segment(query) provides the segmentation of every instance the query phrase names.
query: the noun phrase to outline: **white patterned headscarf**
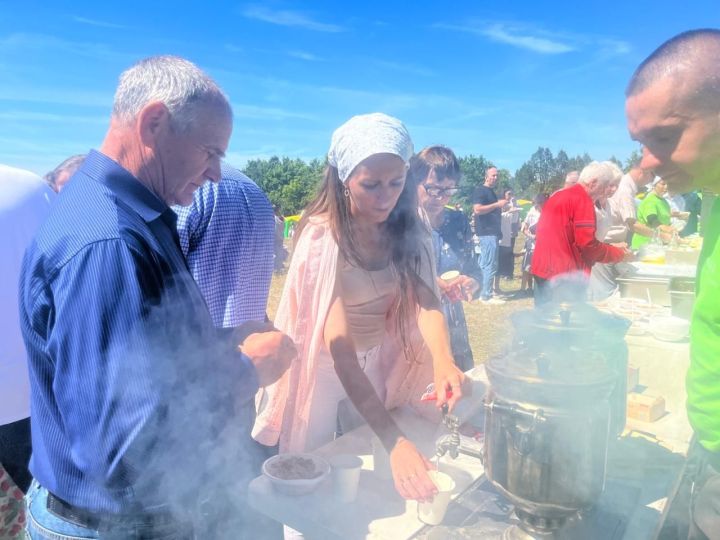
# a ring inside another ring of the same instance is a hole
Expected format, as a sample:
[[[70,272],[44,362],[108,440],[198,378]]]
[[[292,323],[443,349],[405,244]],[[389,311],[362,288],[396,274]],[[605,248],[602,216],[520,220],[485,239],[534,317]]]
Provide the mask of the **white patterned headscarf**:
[[[345,183],[358,164],[370,156],[381,153],[394,154],[401,158],[407,166],[410,159],[413,154],[413,144],[406,128],[400,120],[382,113],[373,113],[355,116],[335,130],[332,137],[328,158],[329,164],[337,168],[340,180]]]

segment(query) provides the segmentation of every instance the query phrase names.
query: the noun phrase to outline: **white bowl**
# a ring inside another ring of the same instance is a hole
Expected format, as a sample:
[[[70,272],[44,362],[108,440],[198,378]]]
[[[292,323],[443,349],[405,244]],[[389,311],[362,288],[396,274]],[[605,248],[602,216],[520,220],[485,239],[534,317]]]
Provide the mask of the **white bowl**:
[[[689,333],[690,321],[681,318],[670,316],[656,316],[651,318],[648,325],[648,329],[655,338],[662,341],[681,341],[687,338]]]
[[[326,460],[316,455],[305,453],[288,453],[271,457],[263,463],[262,472],[272,483],[277,490],[283,493],[291,495],[300,495],[312,492],[330,475],[330,465]]]

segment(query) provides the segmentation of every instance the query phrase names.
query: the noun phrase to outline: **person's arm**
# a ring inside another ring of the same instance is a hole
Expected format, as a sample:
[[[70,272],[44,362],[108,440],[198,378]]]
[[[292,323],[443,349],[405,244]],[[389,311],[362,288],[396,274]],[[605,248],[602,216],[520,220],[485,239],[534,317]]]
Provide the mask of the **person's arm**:
[[[486,204],[478,203],[473,204],[473,213],[479,215],[483,215],[491,212],[497,209],[502,210],[506,204],[505,199],[501,199],[496,202]]]
[[[489,189],[485,189],[482,185],[475,190],[473,197],[473,215],[484,215],[498,209],[502,210],[507,201],[503,199],[492,202],[488,193]]]
[[[638,221],[633,220],[633,222],[629,225],[632,229],[634,234],[637,234],[648,237],[652,237],[654,233],[653,229],[645,224]]]
[[[596,231],[596,220],[594,206],[590,199],[586,198],[577,204],[573,221],[575,243],[582,255],[585,261],[590,265],[600,262],[605,263],[615,263],[620,262],[626,258],[626,250],[598,241],[595,235]]]
[[[341,288],[339,283],[326,320],[324,331],[325,344],[332,356],[336,373],[350,400],[390,454],[391,467],[396,489],[406,499],[426,500],[438,492],[426,472],[432,467],[429,462],[405,436],[387,411],[358,362],[356,349],[348,327],[344,305],[341,296]]]
[[[259,381],[252,363],[226,340],[201,344],[188,332],[173,332],[183,327],[182,318],[174,312],[174,320],[168,324],[171,308],[161,302],[164,295],[159,271],[149,254],[130,249],[122,240],[110,240],[87,247],[63,266],[52,284],[55,322],[48,339],[48,352],[55,364],[54,392],[75,466],[92,481],[119,493],[131,489],[142,478],[152,456],[157,457],[155,473],[170,463],[158,456],[177,452],[168,446],[162,448],[156,444],[165,435],[174,440],[185,431],[188,464],[200,458],[197,438],[208,433],[203,426],[190,428],[206,409],[208,392],[221,403],[243,408],[252,406]],[[200,371],[201,358],[213,358],[214,368]],[[182,418],[182,411],[192,411],[190,417]],[[193,373],[186,381],[182,375]]]
[[[416,294],[419,309],[417,322],[420,332],[433,360],[434,383],[437,394],[437,406],[447,403],[450,411],[462,396],[462,385],[465,380],[465,376],[456,365],[453,358],[448,327],[438,299],[434,292],[419,278]],[[447,397],[448,390],[452,390],[452,397]]]

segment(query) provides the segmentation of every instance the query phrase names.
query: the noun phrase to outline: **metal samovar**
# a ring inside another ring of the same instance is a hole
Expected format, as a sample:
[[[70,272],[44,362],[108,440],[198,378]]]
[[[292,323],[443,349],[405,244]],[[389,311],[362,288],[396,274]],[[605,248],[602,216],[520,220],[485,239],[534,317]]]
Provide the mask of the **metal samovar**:
[[[486,400],[484,460],[486,476],[499,491],[513,503],[520,524],[507,529],[502,537],[507,540],[532,539],[552,539],[568,519],[593,506],[603,492],[608,444],[623,428],[625,421],[625,404],[627,352],[624,346],[625,325],[585,304],[554,304],[541,309],[519,312],[512,317],[515,330],[513,345],[507,354],[490,359],[485,366],[490,385]]]

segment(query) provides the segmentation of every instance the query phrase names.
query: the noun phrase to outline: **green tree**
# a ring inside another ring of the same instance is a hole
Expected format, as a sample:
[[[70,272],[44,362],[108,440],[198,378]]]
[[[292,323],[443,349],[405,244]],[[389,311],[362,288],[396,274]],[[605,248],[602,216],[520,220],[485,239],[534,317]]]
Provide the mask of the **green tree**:
[[[472,203],[472,197],[474,192],[477,187],[483,185],[485,180],[485,173],[487,169],[496,166],[482,155],[470,155],[458,158],[462,175],[459,192],[452,200],[453,203],[459,203],[468,210]],[[498,182],[496,188],[498,193],[504,189],[512,187],[512,178],[510,172],[506,169],[498,168]]]
[[[621,169],[623,168],[623,164],[616,156],[612,155],[608,160],[614,163]]]
[[[267,160],[259,159],[249,161],[243,171],[248,176],[253,179],[266,194],[272,203],[280,207],[284,215],[291,215],[299,213],[308,203],[314,195],[321,178],[324,165],[321,161],[316,159],[308,163],[300,159],[281,158],[274,156]]]
[[[640,162],[642,158],[642,153],[641,149],[635,149],[625,161],[623,169],[627,174],[630,170],[635,164]]]

